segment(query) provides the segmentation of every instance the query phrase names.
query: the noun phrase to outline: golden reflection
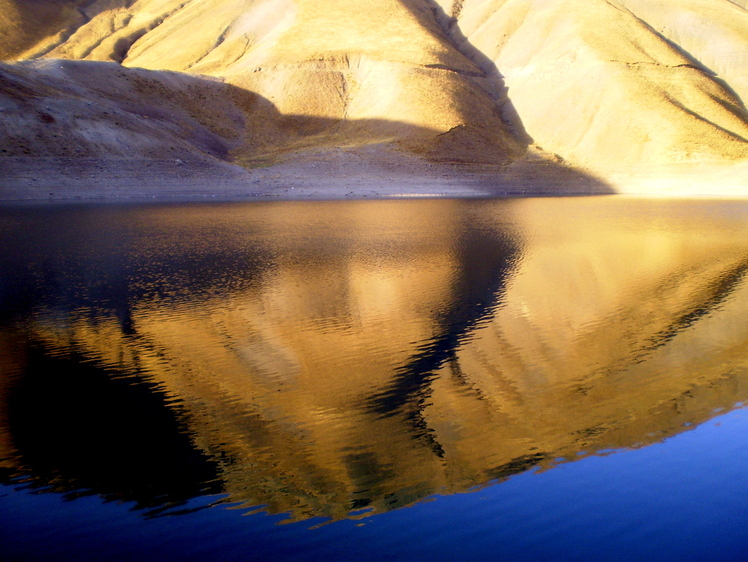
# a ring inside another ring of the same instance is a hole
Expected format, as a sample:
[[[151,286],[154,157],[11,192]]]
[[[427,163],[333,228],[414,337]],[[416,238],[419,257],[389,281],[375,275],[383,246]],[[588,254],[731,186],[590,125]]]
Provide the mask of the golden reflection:
[[[646,445],[677,433],[747,398],[748,324],[743,318],[748,300],[748,226],[735,203],[642,201],[618,198],[505,201],[415,201],[134,208],[103,221],[92,214],[64,250],[80,271],[66,281],[82,284],[75,297],[40,296],[19,330],[5,334],[0,349],[5,374],[23,372],[22,336],[57,354],[73,353],[119,373],[136,373],[164,393],[184,424],[194,445],[218,465],[218,476],[230,499],[299,517],[344,517],[359,509],[388,510],[433,494],[462,491],[536,466],[547,467],[587,452]],[[25,466],[23,450],[14,451],[13,431],[0,433],[6,465]],[[104,306],[90,295],[104,280],[123,295]],[[90,265],[113,253],[104,273],[92,274]],[[96,239],[85,236],[87,227],[98,231]]]

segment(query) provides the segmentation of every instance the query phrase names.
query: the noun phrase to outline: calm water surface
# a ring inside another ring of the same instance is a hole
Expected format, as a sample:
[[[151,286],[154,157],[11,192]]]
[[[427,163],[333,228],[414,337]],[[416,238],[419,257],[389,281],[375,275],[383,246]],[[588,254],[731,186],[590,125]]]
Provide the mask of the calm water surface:
[[[0,213],[0,559],[6,560],[746,560],[748,549],[748,385],[748,202],[640,200],[620,197],[597,198],[96,206],[6,207]]]

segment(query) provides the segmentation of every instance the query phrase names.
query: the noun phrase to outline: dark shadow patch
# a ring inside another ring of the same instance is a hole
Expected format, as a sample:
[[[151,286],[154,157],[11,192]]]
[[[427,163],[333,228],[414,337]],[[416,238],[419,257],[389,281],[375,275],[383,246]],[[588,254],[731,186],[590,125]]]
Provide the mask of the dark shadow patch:
[[[536,466],[549,457],[546,453],[535,453],[514,458],[508,462],[494,468],[486,471],[486,476],[491,480],[502,480],[514,475],[522,473]]]
[[[25,485],[64,493],[70,499],[95,493],[110,501],[135,502],[135,509],[146,510],[148,515],[168,514],[170,510],[199,495],[220,493],[222,489],[216,464],[194,446],[173,405],[169,406],[167,396],[150,384],[136,377],[124,377],[112,370],[103,368],[75,353],[62,356],[49,353],[43,346],[31,344],[28,348],[27,366],[8,396],[8,418],[19,467],[11,483],[24,482],[25,474],[33,474]]]
[[[501,119],[516,138],[526,145],[532,144],[533,140],[526,130],[519,115],[508,94],[508,90],[503,76],[493,61],[471,43],[461,30],[457,17],[462,6],[461,1],[456,7],[456,13],[452,15],[447,15],[441,5],[434,0],[424,0],[433,13],[436,23],[440,26],[449,42],[457,50],[479,69],[480,73],[460,73],[474,78],[476,82],[495,102]],[[415,12],[407,1],[402,1],[403,6]]]

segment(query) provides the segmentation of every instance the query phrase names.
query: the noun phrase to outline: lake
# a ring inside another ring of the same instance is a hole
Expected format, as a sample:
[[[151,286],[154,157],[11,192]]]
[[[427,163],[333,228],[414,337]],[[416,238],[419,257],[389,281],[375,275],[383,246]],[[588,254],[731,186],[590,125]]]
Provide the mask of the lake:
[[[605,196],[573,198],[13,206],[0,207],[0,556],[4,560],[740,560],[748,550],[748,293],[748,201],[647,199]]]

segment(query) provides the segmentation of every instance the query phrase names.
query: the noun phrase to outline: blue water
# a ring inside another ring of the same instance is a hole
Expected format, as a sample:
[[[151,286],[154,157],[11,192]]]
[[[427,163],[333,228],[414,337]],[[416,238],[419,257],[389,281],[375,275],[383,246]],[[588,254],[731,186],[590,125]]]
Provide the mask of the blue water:
[[[635,450],[619,451],[564,464],[542,472],[530,471],[473,492],[433,498],[403,509],[354,521],[341,521],[317,526],[323,520],[281,524],[285,517],[254,513],[221,505],[184,515],[144,520],[128,503],[104,502],[94,496],[66,502],[60,494],[13,491],[12,486],[3,486],[0,508],[4,524],[0,533],[5,560],[459,560],[638,560],[745,561],[748,548],[748,410],[739,409],[661,443]],[[204,506],[218,498],[202,498],[191,502],[190,507]]]

